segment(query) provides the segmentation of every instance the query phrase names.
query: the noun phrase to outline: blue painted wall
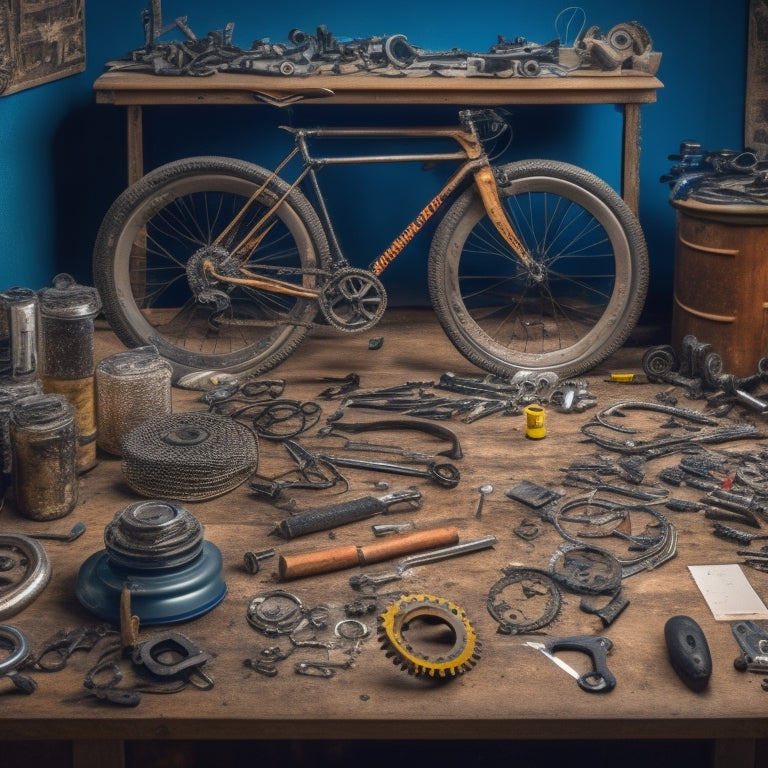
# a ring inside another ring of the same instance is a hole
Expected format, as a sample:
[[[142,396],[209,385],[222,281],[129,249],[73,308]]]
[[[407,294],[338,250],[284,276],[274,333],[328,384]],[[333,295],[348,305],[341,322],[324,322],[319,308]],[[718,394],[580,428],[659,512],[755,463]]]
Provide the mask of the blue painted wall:
[[[0,290],[13,285],[42,288],[58,270],[72,272],[81,282],[91,283],[90,260],[94,238],[104,212],[126,184],[124,111],[95,103],[92,85],[108,61],[143,45],[141,14],[146,0],[122,0],[118,3],[86,3],[87,72],[0,98],[0,240],[4,251],[0,266]],[[658,75],[664,84],[655,104],[643,106],[640,218],[648,241],[652,268],[648,309],[670,316],[675,232],[667,187],[658,182],[682,139],[696,138],[708,149],[743,147],[748,0],[726,3],[721,0],[588,0],[582,4],[588,23],[606,31],[618,22],[636,20],[645,26],[663,57]],[[476,6],[455,0],[420,5],[408,0],[390,0],[386,3],[313,2],[298,0],[283,4],[244,3],[239,0],[164,0],[165,21],[184,15],[198,36],[234,21],[234,43],[249,48],[252,39],[265,37],[281,42],[295,26],[311,33],[322,23],[337,35],[358,37],[403,32],[412,43],[431,50],[458,47],[485,51],[500,34],[543,43],[556,36],[554,20],[566,4],[559,0],[526,3],[486,0]],[[265,107],[156,108],[145,112],[145,163],[148,168],[187,154],[220,153],[241,156],[269,166],[286,150],[288,137],[275,130],[278,124],[431,123],[453,120],[454,108],[348,108],[314,105],[281,110]],[[332,182],[332,203],[343,208],[341,238],[353,263],[367,265],[430,196],[438,181],[436,171],[366,167]],[[507,158],[543,156],[579,163],[619,187],[620,114],[613,106],[515,107],[511,116],[516,136]],[[429,229],[406,250],[384,277],[392,305],[426,305],[426,264]]]

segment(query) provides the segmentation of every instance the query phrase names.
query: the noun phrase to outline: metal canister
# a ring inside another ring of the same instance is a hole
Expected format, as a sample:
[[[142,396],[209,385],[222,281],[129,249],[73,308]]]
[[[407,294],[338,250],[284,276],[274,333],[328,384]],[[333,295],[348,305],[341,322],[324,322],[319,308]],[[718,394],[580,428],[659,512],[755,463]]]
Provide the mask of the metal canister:
[[[60,518],[70,513],[76,504],[78,488],[76,465],[77,444],[74,409],[66,397],[56,393],[44,393],[21,398],[12,404],[10,415],[10,435],[13,454],[13,488],[18,512],[27,518],[42,521]]]
[[[172,414],[172,368],[169,362],[162,358],[154,346],[145,346],[113,354],[97,364],[95,371],[97,421],[98,425],[97,446],[111,455],[122,456],[120,441],[123,435],[149,418]]]
[[[0,489],[3,494],[10,484],[12,478],[13,452],[10,434],[10,416],[13,405],[19,398],[35,394],[43,394],[39,381],[35,380],[26,384],[17,383],[11,386],[6,386],[0,383]]]
[[[0,293],[0,381],[10,383],[35,381],[38,375],[38,295],[30,288],[14,287]]]
[[[45,392],[62,394],[68,398],[74,408],[77,434],[77,472],[83,472],[92,468],[97,463],[96,448],[97,431],[94,374],[94,319],[101,310],[101,302],[97,289],[79,284],[69,275],[63,272],[53,278],[52,285],[38,292],[40,316],[41,362],[40,378]]]

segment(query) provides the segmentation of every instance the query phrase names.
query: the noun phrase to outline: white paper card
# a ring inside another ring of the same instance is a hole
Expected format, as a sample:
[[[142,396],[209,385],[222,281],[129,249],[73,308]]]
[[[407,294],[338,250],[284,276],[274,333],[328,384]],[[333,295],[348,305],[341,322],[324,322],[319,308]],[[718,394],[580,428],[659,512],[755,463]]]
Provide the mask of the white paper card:
[[[708,604],[716,620],[721,621],[753,620],[768,619],[768,609],[754,590],[738,564],[727,564],[723,565],[694,565],[688,566],[694,580]]]

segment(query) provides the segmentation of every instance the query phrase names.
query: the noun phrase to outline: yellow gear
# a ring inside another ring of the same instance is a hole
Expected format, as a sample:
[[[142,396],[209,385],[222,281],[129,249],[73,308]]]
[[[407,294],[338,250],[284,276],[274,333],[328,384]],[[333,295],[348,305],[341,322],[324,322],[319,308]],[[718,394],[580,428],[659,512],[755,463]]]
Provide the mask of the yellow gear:
[[[377,637],[388,657],[392,658],[394,664],[414,675],[436,678],[452,678],[473,668],[479,659],[481,647],[463,609],[445,599],[427,594],[410,594],[400,598],[378,617]],[[421,654],[402,636],[411,621],[424,617],[430,617],[447,624],[453,634],[454,644],[446,653],[441,649],[439,655],[433,657],[425,653]]]

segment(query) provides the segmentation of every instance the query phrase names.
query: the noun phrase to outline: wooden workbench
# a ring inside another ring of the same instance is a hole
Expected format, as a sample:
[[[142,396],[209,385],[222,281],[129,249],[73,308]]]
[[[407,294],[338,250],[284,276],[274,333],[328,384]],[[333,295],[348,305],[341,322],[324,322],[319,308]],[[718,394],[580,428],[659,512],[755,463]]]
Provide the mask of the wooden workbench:
[[[0,699],[0,740],[73,741],[76,765],[122,765],[125,743],[158,740],[476,740],[641,739],[716,740],[716,765],[755,765],[756,745],[768,735],[762,676],[733,669],[738,650],[728,623],[716,621],[687,570],[688,565],[738,562],[735,546],[712,536],[711,523],[698,514],[665,512],[678,530],[677,556],[656,569],[631,576],[623,582],[629,605],[609,627],[579,609],[579,596],[565,592],[561,613],[543,632],[550,635],[605,634],[613,643],[608,662],[619,683],[610,694],[583,693],[570,676],[523,643],[529,637],[501,634],[486,606],[489,591],[510,563],[545,569],[561,537],[543,522],[540,537],[526,541],[512,532],[532,511],[504,494],[523,479],[565,492],[567,500],[586,492],[562,486],[563,469],[574,461],[605,453],[582,439],[581,427],[593,413],[564,413],[547,407],[545,439],[527,439],[525,417],[494,415],[466,425],[456,418],[447,424],[461,439],[464,457],[455,462],[463,474],[457,488],[446,489],[422,479],[347,469],[350,489],[291,491],[295,511],[380,492],[373,483],[384,480],[394,489],[415,486],[424,493],[421,511],[389,516],[388,522],[413,520],[419,528],[457,525],[462,540],[493,534],[499,540],[493,549],[414,569],[402,582],[383,588],[439,596],[463,608],[483,648],[476,666],[444,686],[404,673],[386,657],[375,637],[376,614],[361,616],[372,632],[356,651],[353,666],[328,679],[294,674],[294,660],[328,660],[328,650],[297,649],[273,677],[261,676],[243,664],[269,645],[284,645],[284,638],[268,638],[248,625],[245,613],[253,596],[277,588],[289,590],[307,607],[326,605],[332,617],[344,617],[344,607],[361,596],[348,585],[350,574],[391,570],[392,562],[277,583],[274,561],[264,561],[262,571],[252,576],[243,568],[243,553],[273,547],[281,554],[345,543],[373,542],[369,520],[286,542],[268,534],[289,511],[254,495],[246,484],[217,499],[185,505],[205,525],[205,537],[222,551],[227,595],[211,612],[173,627],[214,657],[204,667],[216,684],[211,690],[188,689],[171,695],[145,695],[139,707],[128,709],[97,702],[83,687],[84,674],[95,662],[93,653],[75,653],[65,670],[34,674],[39,689],[29,696],[6,692]],[[430,311],[390,310],[378,330],[384,345],[369,349],[369,337],[318,329],[273,375],[286,381],[285,397],[314,401],[331,379],[358,372],[363,389],[437,379],[446,371],[473,377],[481,373],[464,361],[445,338]],[[58,631],[101,623],[78,604],[74,590],[79,568],[88,556],[102,549],[104,527],[121,508],[140,499],[124,482],[119,459],[101,455],[97,467],[79,477],[79,504],[70,516],[44,525],[49,530],[65,530],[82,519],[88,530],[77,542],[45,542],[53,568],[53,579],[40,597],[7,622],[26,633],[34,652]],[[714,671],[706,692],[688,690],[670,668],[663,633],[666,619],[682,612],[700,623],[712,652]],[[662,387],[654,384],[625,385],[605,382],[608,372],[638,371],[642,348],[626,347],[585,378],[601,409],[624,399],[652,401]],[[258,472],[270,478],[292,467],[280,442],[261,440]],[[1,532],[32,532],[42,525],[21,518],[8,500],[0,516]],[[99,328],[96,341],[98,359],[123,348],[106,328]],[[197,392],[174,391],[176,412],[202,408]],[[417,433],[402,433],[402,446],[433,451],[439,444]],[[768,574],[744,567],[748,579],[763,599],[768,601]],[[647,462],[646,483],[658,484],[657,471],[680,456]],[[393,415],[363,410],[345,413],[345,420],[378,419]],[[478,487],[487,482],[495,486],[477,519]],[[330,444],[313,430],[298,439],[309,448]],[[720,447],[745,452],[759,444],[743,441]],[[699,499],[700,491],[675,488],[673,495]],[[373,442],[392,443],[391,435],[368,433]],[[340,404],[321,400],[325,418]],[[740,410],[732,419],[762,422]],[[564,655],[577,669],[586,657]],[[143,627],[140,640],[163,628]],[[680,393],[682,406],[701,407]]]
[[[655,76],[640,72],[623,70],[609,73],[575,72],[565,77],[497,78],[384,77],[370,74],[287,77],[224,73],[218,72],[208,77],[159,76],[144,73],[106,72],[94,84],[97,102],[127,107],[127,158],[129,183],[136,181],[144,172],[142,118],[142,108],[163,105],[245,105],[264,104],[259,96],[265,96],[277,102],[290,103],[403,105],[418,104],[481,106],[572,104],[617,104],[623,109],[623,135],[620,155],[623,196],[632,210],[637,212],[639,199],[640,121],[640,105],[656,101],[656,91],[664,86]]]

